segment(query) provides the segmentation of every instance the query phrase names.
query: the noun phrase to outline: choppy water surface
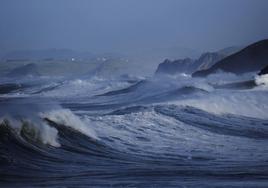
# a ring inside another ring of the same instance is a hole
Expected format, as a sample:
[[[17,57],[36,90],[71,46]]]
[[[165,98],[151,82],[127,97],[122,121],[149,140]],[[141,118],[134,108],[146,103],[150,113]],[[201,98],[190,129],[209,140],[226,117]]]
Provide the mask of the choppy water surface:
[[[80,186],[105,187],[268,187],[268,92],[265,79],[261,78],[248,82],[245,78],[227,75],[215,75],[206,79],[199,79],[181,76],[175,78],[121,79],[107,80],[98,78],[84,79],[33,79],[16,82],[9,80],[2,81],[0,88],[0,187],[37,187],[41,186],[58,187],[76,187]]]

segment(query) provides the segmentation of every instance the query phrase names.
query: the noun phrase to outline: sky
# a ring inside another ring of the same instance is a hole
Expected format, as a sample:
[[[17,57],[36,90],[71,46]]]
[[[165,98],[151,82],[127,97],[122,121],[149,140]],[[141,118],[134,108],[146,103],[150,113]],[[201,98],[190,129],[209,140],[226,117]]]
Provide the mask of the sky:
[[[142,49],[161,48],[177,46],[206,51],[211,51],[234,45],[243,45],[251,43],[261,39],[268,38],[268,0],[0,0],[0,49],[1,53],[16,50],[44,49],[53,48],[66,48],[83,51],[98,52],[120,52],[124,53]]]

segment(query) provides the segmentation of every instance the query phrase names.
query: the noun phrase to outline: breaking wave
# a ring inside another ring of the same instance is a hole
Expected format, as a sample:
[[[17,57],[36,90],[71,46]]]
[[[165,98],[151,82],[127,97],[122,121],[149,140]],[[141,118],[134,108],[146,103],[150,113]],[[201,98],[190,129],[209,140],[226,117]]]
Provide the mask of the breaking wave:
[[[25,187],[60,186],[131,187],[177,187],[181,185],[187,187],[198,185],[202,187],[223,187],[236,185],[238,187],[265,187],[268,183],[268,147],[268,103],[265,77],[239,76],[221,74],[202,79],[185,76],[128,80],[82,79],[78,78],[62,81],[37,83],[17,89],[17,85],[6,85],[0,99],[0,185],[4,187],[10,185],[16,185]]]
[[[68,109],[63,109],[59,106],[52,103],[51,102],[47,103],[43,100],[32,100],[22,99],[24,100],[3,101],[1,102],[0,115],[1,115],[0,122],[1,127],[10,131],[18,136],[23,139],[44,144],[47,144],[55,147],[59,147],[60,143],[58,141],[58,131],[56,126],[51,126],[49,123],[55,124],[59,126],[64,126],[79,132],[93,139],[98,139],[95,132],[89,128],[89,126],[85,125],[82,120],[81,120]]]
[[[255,81],[257,85],[261,86],[266,89],[268,88],[268,74],[264,74],[266,75],[256,76]]]

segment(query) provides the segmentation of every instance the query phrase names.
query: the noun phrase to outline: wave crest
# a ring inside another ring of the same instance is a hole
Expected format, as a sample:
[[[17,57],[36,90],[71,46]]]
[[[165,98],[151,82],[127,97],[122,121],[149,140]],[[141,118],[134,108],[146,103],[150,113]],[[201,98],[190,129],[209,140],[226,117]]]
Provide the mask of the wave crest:
[[[54,110],[40,113],[40,115],[43,119],[47,119],[56,123],[62,125],[66,126],[80,132],[85,135],[89,137],[97,140],[98,138],[95,132],[91,129],[81,120],[69,110],[67,109],[60,109],[58,110]]]
[[[0,124],[1,128],[7,128],[24,140],[33,143],[49,145],[55,147],[59,147],[61,146],[58,140],[58,132],[61,130],[57,128],[60,126],[64,126],[81,133],[93,139],[97,140],[98,138],[95,132],[87,125],[77,116],[67,109],[62,109],[60,106],[54,105],[50,103],[45,105],[41,101],[40,104],[35,104],[33,100],[29,101],[25,100],[19,100],[17,101],[7,102],[2,102],[1,107],[7,106],[4,109],[0,108]],[[58,126],[55,126],[49,122],[52,122],[58,125]]]
[[[19,119],[19,120],[9,117],[5,117],[0,120],[0,124],[1,128],[6,128],[10,130],[21,138],[25,140],[25,141],[29,141],[35,143],[45,144],[46,145],[50,145],[54,147],[60,147],[60,143],[58,141],[58,130],[55,128],[50,126],[43,122],[34,122],[33,120],[27,119]]]

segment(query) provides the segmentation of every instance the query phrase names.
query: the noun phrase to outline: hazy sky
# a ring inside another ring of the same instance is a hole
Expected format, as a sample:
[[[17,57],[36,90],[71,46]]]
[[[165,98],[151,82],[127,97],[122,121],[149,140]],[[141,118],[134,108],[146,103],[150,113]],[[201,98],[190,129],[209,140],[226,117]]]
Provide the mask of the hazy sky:
[[[187,47],[200,50],[213,50],[232,45],[239,45],[246,44],[268,37],[268,0],[0,0],[0,51],[5,52],[10,50],[29,49],[58,48],[67,48],[97,52],[109,52],[120,51],[125,52],[139,49],[154,48],[177,46]]]

